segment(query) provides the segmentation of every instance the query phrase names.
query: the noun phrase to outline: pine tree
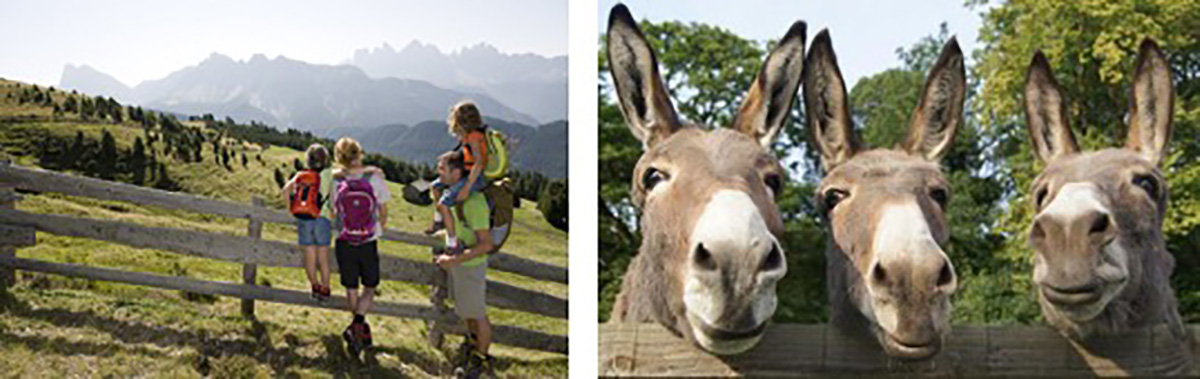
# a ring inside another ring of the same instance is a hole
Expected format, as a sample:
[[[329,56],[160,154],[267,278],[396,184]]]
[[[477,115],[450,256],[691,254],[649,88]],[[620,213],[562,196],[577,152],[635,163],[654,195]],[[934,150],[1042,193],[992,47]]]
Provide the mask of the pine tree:
[[[136,137],[129,160],[129,168],[132,172],[132,183],[139,186],[144,184],[145,180],[145,147],[141,137]]]
[[[98,166],[97,169],[100,178],[107,180],[111,180],[115,178],[117,169],[116,167],[117,149],[114,138],[107,130],[103,130],[99,153],[97,159]]]

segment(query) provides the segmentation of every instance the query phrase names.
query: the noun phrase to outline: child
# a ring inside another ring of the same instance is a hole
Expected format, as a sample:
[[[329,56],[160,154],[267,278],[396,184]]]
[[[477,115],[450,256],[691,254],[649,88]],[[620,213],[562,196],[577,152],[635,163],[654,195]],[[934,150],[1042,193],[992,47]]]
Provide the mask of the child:
[[[448,271],[457,315],[463,320],[469,333],[459,352],[467,356],[456,364],[456,377],[477,377],[492,370],[493,359],[488,353],[492,337],[492,328],[486,313],[486,276],[488,253],[493,249],[493,238],[491,234],[490,213],[486,199],[481,192],[473,192],[466,201],[455,205],[458,211],[454,213],[461,216],[459,220],[465,227],[466,232],[461,234],[462,245],[467,249],[461,254],[441,254],[436,257],[437,264]],[[467,174],[462,158],[448,154],[445,159],[438,160],[439,178],[448,183],[459,181]]]
[[[342,138],[335,144],[335,160],[343,167],[333,173],[337,189],[333,192],[334,213],[341,222],[342,227],[335,244],[335,253],[339,268],[341,283],[347,290],[348,308],[354,316],[351,323],[342,333],[352,354],[357,355],[363,348],[372,346],[372,339],[365,315],[370,309],[375,291],[380,282],[379,258],[377,240],[385,229],[388,219],[387,203],[392,199],[384,177],[375,167],[364,167],[362,163],[363,149],[354,139]],[[364,288],[360,295],[358,288],[360,281]]]
[[[314,299],[322,302],[331,295],[329,262],[328,257],[331,238],[331,228],[332,202],[328,202],[333,182],[332,171],[329,164],[329,152],[324,146],[314,143],[306,151],[307,170],[299,172],[288,181],[283,188],[283,193],[287,196],[290,210],[298,219],[298,244],[305,250],[304,265]],[[316,274],[318,262],[320,267],[320,282]]]
[[[447,182],[441,177],[434,181],[432,193],[439,200],[433,224],[426,230],[426,234],[432,234],[442,227],[446,229],[448,243],[447,248],[453,253],[461,250],[457,243],[455,224],[449,212],[451,206],[465,202],[471,194],[483,190],[488,183],[482,171],[487,165],[488,154],[482,117],[476,105],[468,101],[463,101],[453,107],[447,120],[449,133],[459,139],[462,148],[452,153],[460,155],[465,168],[470,173],[454,182]]]

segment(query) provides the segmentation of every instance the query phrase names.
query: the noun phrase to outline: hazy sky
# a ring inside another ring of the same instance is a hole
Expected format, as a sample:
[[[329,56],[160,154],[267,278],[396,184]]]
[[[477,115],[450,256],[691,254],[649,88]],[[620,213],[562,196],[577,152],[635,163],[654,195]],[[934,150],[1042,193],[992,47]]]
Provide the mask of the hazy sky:
[[[535,0],[341,1],[281,0],[259,1],[68,1],[0,1],[4,30],[0,35],[0,77],[47,85],[57,85],[65,64],[87,64],[131,86],[148,79],[157,79],[186,66],[195,65],[215,51],[242,61],[259,52],[273,58],[279,55],[312,63],[335,64],[346,62],[356,49],[379,46],[386,42],[399,49],[414,39],[433,44],[445,52],[484,42],[508,53],[567,54],[567,2],[563,0]]]
[[[968,9],[963,6],[964,0],[897,0],[879,1],[857,0],[772,0],[700,1],[624,0],[636,19],[656,21],[674,20],[707,23],[725,28],[743,37],[761,41],[780,38],[796,19],[807,22],[809,42],[822,28],[829,28],[839,65],[847,83],[851,87],[860,77],[898,66],[899,62],[894,53],[896,47],[909,46],[922,37],[937,33],[939,24],[945,21],[951,34],[957,35],[960,45],[967,55],[975,47],[982,9]],[[609,11],[617,0],[599,0],[599,33],[605,33]]]

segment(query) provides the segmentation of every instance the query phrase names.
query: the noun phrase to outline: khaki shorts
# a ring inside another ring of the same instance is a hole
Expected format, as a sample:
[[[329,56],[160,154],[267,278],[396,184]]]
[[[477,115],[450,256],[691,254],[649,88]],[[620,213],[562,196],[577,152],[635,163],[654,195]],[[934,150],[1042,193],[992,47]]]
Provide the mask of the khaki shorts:
[[[461,265],[455,265],[448,270],[451,283],[451,292],[455,302],[455,312],[460,318],[481,320],[486,317],[486,276],[487,264],[486,260],[481,264],[474,267],[469,267]]]

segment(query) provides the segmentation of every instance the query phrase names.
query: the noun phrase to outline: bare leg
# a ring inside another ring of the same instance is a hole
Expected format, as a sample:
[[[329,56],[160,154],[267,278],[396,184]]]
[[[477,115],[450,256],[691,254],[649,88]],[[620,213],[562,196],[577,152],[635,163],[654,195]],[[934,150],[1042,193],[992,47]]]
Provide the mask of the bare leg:
[[[375,287],[364,287],[361,298],[360,296],[354,309],[356,314],[366,315],[366,314],[370,309],[373,303],[373,299],[375,292]]]
[[[357,287],[353,289],[347,289],[347,293],[348,309],[353,314],[357,308],[358,300],[358,292]]]
[[[330,271],[329,256],[330,248],[327,246],[322,246],[317,248],[317,253],[320,266],[321,281],[320,284],[329,289],[330,285]]]
[[[480,352],[484,354],[488,354],[489,348],[492,341],[492,327],[489,320],[485,317],[484,319],[475,321],[476,325],[477,347]]]
[[[304,264],[307,278],[311,285],[318,284],[316,273],[316,263],[318,247],[316,246],[304,246],[305,255]]]
[[[455,221],[452,217],[449,207],[445,205],[439,204],[437,207],[439,212],[442,216],[442,218],[445,228],[449,240],[456,240]]]

